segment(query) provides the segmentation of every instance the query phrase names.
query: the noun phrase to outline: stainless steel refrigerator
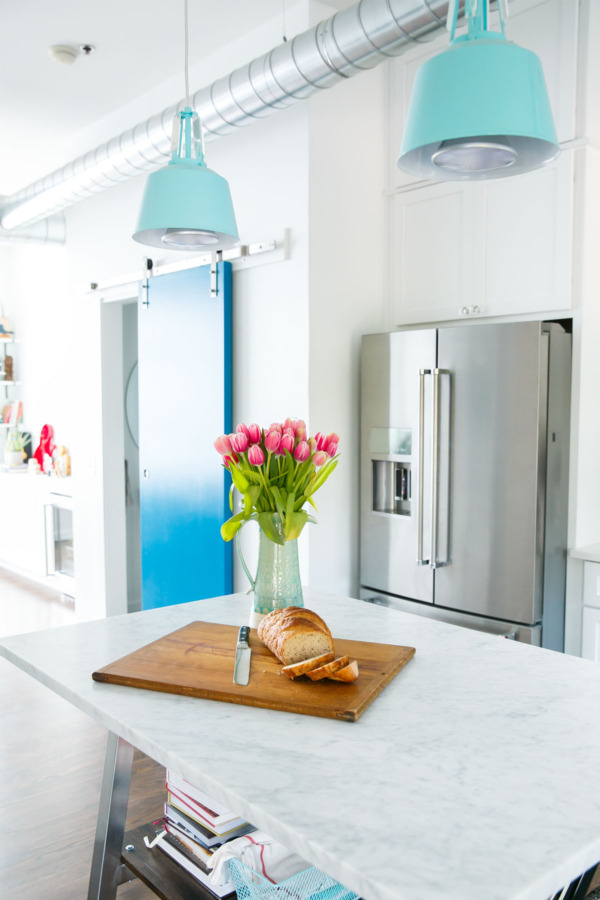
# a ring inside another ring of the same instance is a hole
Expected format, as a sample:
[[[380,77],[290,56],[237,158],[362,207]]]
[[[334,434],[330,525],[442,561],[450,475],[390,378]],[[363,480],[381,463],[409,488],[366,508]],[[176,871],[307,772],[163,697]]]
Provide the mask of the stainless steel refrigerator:
[[[362,337],[361,404],[361,598],[557,650],[563,650],[566,562],[571,360],[571,334],[558,322],[521,322],[403,330]]]

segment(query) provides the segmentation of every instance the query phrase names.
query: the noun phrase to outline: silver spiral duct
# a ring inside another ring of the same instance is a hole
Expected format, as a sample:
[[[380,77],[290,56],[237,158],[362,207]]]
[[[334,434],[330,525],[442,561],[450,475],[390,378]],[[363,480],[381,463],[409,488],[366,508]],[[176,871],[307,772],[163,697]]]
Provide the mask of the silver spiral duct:
[[[195,93],[192,104],[202,120],[207,140],[223,135],[274,113],[397,55],[445,24],[449,0],[361,0],[356,5],[344,10]],[[8,197],[2,207],[2,227],[9,229],[36,221],[136,175],[153,171],[166,163],[169,157],[173,116],[186,104],[183,99],[177,106],[172,106]]]
[[[65,244],[66,238],[66,223],[64,214],[60,212],[32,224],[9,231],[0,226],[0,243],[47,244]]]

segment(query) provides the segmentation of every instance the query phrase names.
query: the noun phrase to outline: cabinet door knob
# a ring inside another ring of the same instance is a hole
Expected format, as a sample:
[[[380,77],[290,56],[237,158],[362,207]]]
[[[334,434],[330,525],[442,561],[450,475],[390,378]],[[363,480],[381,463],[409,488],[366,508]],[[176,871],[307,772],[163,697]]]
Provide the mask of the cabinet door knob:
[[[145,479],[149,479],[150,475],[150,471],[148,468],[144,468],[143,471],[143,476]]]

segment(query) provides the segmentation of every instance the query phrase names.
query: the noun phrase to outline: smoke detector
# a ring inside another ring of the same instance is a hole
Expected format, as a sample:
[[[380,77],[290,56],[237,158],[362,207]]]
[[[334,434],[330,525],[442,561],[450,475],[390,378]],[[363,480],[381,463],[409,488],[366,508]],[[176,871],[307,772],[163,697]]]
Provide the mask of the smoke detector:
[[[88,44],[83,44],[78,47],[67,45],[54,45],[48,48],[48,52],[52,60],[56,63],[62,65],[72,65],[80,54],[88,57],[95,49],[94,45]]]

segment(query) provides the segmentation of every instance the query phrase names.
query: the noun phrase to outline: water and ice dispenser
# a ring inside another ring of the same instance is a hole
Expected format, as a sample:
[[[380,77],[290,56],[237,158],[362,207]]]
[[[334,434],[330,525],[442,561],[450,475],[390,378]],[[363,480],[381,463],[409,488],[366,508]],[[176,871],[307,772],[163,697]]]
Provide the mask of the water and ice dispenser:
[[[372,508],[374,512],[410,516],[412,491],[411,476],[411,462],[405,461],[371,458],[373,491]],[[371,428],[371,452],[375,455],[395,455],[410,456],[412,452],[412,430],[403,428]]]
[[[373,474],[373,511],[393,514],[406,515],[411,515],[411,470],[410,463],[380,460],[372,460]]]

